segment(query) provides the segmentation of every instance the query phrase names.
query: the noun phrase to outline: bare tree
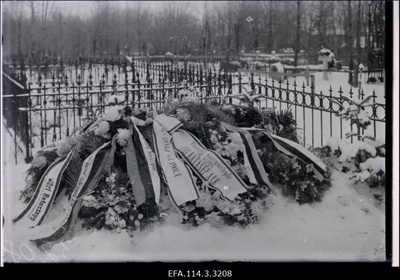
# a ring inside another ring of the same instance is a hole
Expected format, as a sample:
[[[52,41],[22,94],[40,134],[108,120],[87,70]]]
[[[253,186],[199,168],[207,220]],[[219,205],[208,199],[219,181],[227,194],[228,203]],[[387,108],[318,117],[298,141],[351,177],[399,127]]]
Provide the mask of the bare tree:
[[[361,1],[358,1],[357,4],[357,9],[356,28],[356,40],[357,58],[357,63],[360,63],[361,61],[361,41],[360,43],[361,37],[361,15],[362,11],[361,6]]]
[[[308,57],[316,62],[316,52],[322,43],[333,50],[336,55],[349,63],[353,52],[359,62],[366,57],[367,52],[363,44],[364,35],[368,35],[365,41],[370,58],[373,47],[383,47],[384,2],[367,1],[352,2],[331,1],[323,2],[301,1],[297,2],[271,1],[217,1],[207,3],[209,12],[203,17],[202,2],[194,8],[190,3],[179,1],[164,2],[158,11],[149,9],[147,4],[135,1],[117,5],[111,2],[93,2],[91,12],[85,18],[75,14],[67,15],[63,11],[57,10],[57,4],[53,1],[28,1],[24,2],[5,2],[4,18],[10,23],[4,25],[5,43],[8,52],[21,56],[27,54],[38,58],[48,55],[65,57],[82,54],[103,55],[117,55],[124,49],[126,54],[132,51],[160,54],[170,51],[177,54],[202,53],[225,52],[228,56],[233,52],[238,53],[243,49],[250,51],[258,50],[270,52],[279,48],[294,47],[296,64],[298,63],[300,49],[306,50]],[[253,18],[249,22],[245,19],[249,17]]]
[[[299,0],[297,2],[297,6],[296,29],[296,35],[294,53],[295,51],[294,61],[294,65],[297,66],[298,64],[298,56],[300,49],[300,40],[301,22],[301,4]]]
[[[352,6],[351,0],[348,0],[347,5],[347,21],[348,27],[346,31],[347,42],[348,52],[350,54],[349,63],[350,70],[352,70],[354,66],[353,63],[354,63],[353,58],[353,44],[354,42],[353,37],[353,33]]]
[[[41,39],[39,45],[39,52],[41,52],[41,56],[47,56],[48,54],[48,20],[53,10],[55,1],[41,1],[40,5],[41,11],[40,17],[41,21]]]
[[[131,9],[128,5],[128,2],[126,2],[125,15],[125,47],[124,45],[125,54],[130,54],[131,44],[129,31],[131,23],[130,19]]]
[[[91,17],[92,19],[90,23],[91,35],[92,55],[96,55],[98,51],[98,44],[100,32],[101,18],[102,14],[102,9],[101,2],[97,0],[96,5],[92,10],[91,13]]]
[[[36,7],[37,2],[33,1],[29,1],[30,16],[29,35],[28,34],[29,38],[28,41],[30,44],[30,53],[33,60],[35,56],[36,41],[35,39],[36,31]]]

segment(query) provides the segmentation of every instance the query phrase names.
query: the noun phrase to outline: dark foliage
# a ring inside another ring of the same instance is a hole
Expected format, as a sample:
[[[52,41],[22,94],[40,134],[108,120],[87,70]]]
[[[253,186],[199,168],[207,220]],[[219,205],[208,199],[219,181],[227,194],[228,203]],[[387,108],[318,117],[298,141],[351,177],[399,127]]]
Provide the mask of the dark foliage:
[[[282,186],[282,190],[283,194],[292,198],[301,203],[307,203],[320,202],[325,191],[331,187],[330,172],[328,172],[323,180],[318,179],[314,174],[312,165],[307,164],[299,159],[290,157],[282,153],[275,147],[270,139],[264,135],[260,134],[256,136],[256,146],[261,149],[260,157],[269,176],[270,181],[274,184]]]
[[[27,178],[31,178],[31,183],[28,185],[26,187],[21,193],[20,199],[23,199],[24,203],[28,203],[32,197],[34,193],[41,178],[45,172],[48,167],[55,161],[58,156],[56,151],[47,151],[45,152],[39,152],[37,156],[44,156],[46,159],[46,164],[40,167],[36,167],[35,165],[31,165],[31,167],[27,170],[26,175]]]
[[[296,127],[296,122],[291,111],[292,110],[283,110],[279,112],[269,111],[261,113],[261,112],[250,107],[236,107],[233,112],[232,115],[235,121],[239,127],[251,127],[266,128],[270,127],[275,134],[293,141],[298,142]]]

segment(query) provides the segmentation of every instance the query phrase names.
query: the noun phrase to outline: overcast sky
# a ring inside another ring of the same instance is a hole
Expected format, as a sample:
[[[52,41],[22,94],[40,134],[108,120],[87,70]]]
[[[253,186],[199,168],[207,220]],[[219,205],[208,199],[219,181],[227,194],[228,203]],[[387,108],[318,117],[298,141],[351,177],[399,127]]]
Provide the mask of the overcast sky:
[[[49,1],[54,3],[54,10],[59,10],[63,11],[67,14],[72,13],[80,16],[84,16],[89,13],[96,4],[97,1]],[[135,2],[141,2],[141,7],[150,9],[152,11],[156,11],[160,10],[167,5],[169,1],[108,1],[114,5],[122,9],[126,8],[127,2],[131,2],[130,3],[133,7]],[[204,1],[170,1],[173,2],[182,2],[187,4],[190,11],[200,19],[202,18],[204,9]],[[2,1],[2,9],[12,9],[14,5],[24,5],[24,13],[29,14],[29,1]],[[42,1],[33,1],[37,3],[38,10],[40,9]]]
[[[89,12],[90,12],[91,8],[95,5],[96,1],[55,1],[55,7],[67,12],[76,13],[80,15],[84,15]],[[189,3],[189,7],[192,12],[197,15],[201,17],[203,13],[204,5],[204,1],[181,1]],[[153,11],[161,10],[163,6],[167,5],[167,1],[140,1],[142,6],[148,8]],[[114,5],[122,8],[126,7],[126,1],[109,1]],[[130,2],[139,2],[137,1],[127,1]]]

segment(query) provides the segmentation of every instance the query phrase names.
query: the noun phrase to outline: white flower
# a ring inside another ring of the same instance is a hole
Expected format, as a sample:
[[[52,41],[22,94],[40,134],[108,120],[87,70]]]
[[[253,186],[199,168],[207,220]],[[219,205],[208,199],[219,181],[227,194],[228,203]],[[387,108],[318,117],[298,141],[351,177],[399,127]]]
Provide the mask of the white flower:
[[[273,128],[271,124],[267,124],[265,128],[268,132],[273,133]]]
[[[76,144],[82,140],[83,136],[81,135],[75,137],[69,138],[63,142],[59,145],[57,151],[57,155],[61,157],[69,153]]]
[[[106,138],[109,138],[107,137],[106,137],[109,131],[110,127],[109,123],[107,121],[103,121],[99,123],[97,129],[96,127],[95,132],[94,130],[95,135],[102,136]]]
[[[108,178],[109,178],[110,182],[115,183],[117,179],[117,174],[114,172],[112,172]]]
[[[177,112],[177,119],[180,121],[189,121],[190,119],[190,114],[188,110],[186,109],[178,109]]]
[[[105,109],[105,112],[102,117],[103,120],[114,121],[120,119],[122,113],[124,108],[124,106],[112,106],[114,107],[109,107]]]
[[[117,129],[118,133],[117,138],[117,142],[121,147],[125,147],[127,146],[129,142],[129,138],[131,137],[131,134],[129,130],[127,129]]]
[[[207,211],[211,211],[214,207],[214,205],[212,201],[212,196],[208,193],[204,192],[204,193],[202,192],[200,196],[201,203],[205,210]]]
[[[46,157],[42,155],[40,155],[36,157],[35,158],[33,161],[33,166],[40,168],[46,165],[47,161]]]
[[[188,96],[183,99],[184,100],[189,102],[200,103],[200,99],[198,97],[192,96]]]
[[[216,206],[221,212],[226,213],[226,214],[230,212],[230,208],[231,208],[230,202],[229,202],[223,200],[219,200],[217,204],[216,205]]]
[[[190,91],[187,89],[183,89],[179,91],[178,92],[178,96],[181,97],[185,97],[190,96],[192,95]]]
[[[109,208],[108,207],[108,211],[106,213],[106,217],[105,222],[106,224],[111,226],[115,228],[117,225],[117,221],[116,217],[117,215],[113,209]]]
[[[262,202],[264,201],[259,200],[259,201],[252,203],[251,203],[250,207],[251,211],[255,214],[257,218],[261,217],[264,212],[264,209],[268,207]]]
[[[221,216],[220,217],[218,212],[211,212],[207,217],[207,222],[213,227],[219,228],[224,227],[224,222]]]
[[[114,208],[114,210],[118,213],[124,213],[128,211],[128,208],[126,206],[117,204]]]
[[[230,155],[231,155],[232,159],[235,159],[237,155],[238,150],[243,152],[242,145],[234,144],[235,143],[231,143],[227,145],[225,149],[228,151],[229,151]]]
[[[124,219],[120,219],[118,225],[119,228],[121,229],[126,227],[126,223]]]
[[[100,205],[97,200],[93,195],[88,195],[83,198],[83,205],[87,207],[91,207],[97,209],[101,206]]]
[[[232,133],[231,132],[230,137],[232,141],[232,143],[240,145],[243,143],[242,139],[239,133]]]
[[[212,134],[211,133],[210,140],[212,143],[219,144],[218,141],[218,137],[216,135]]]
[[[150,118],[147,118],[145,122],[146,122],[147,126],[148,125],[153,123],[153,119],[149,117]]]
[[[243,209],[241,209],[240,205],[239,205],[232,203],[231,205],[230,203],[229,210],[229,214],[233,215],[237,215],[243,212]]]
[[[233,106],[231,105],[224,104],[222,107],[222,110],[227,111],[232,114],[234,113],[234,109],[235,110]]]
[[[165,212],[161,212],[159,216],[162,217],[167,217],[169,214]]]

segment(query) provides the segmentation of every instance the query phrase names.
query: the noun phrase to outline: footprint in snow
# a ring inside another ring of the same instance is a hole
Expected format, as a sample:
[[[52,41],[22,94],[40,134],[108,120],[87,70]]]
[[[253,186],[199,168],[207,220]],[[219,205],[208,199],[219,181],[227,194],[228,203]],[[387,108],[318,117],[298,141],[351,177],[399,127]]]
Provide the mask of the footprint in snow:
[[[340,205],[344,206],[348,206],[349,205],[345,198],[341,196],[338,196],[337,201]]]

